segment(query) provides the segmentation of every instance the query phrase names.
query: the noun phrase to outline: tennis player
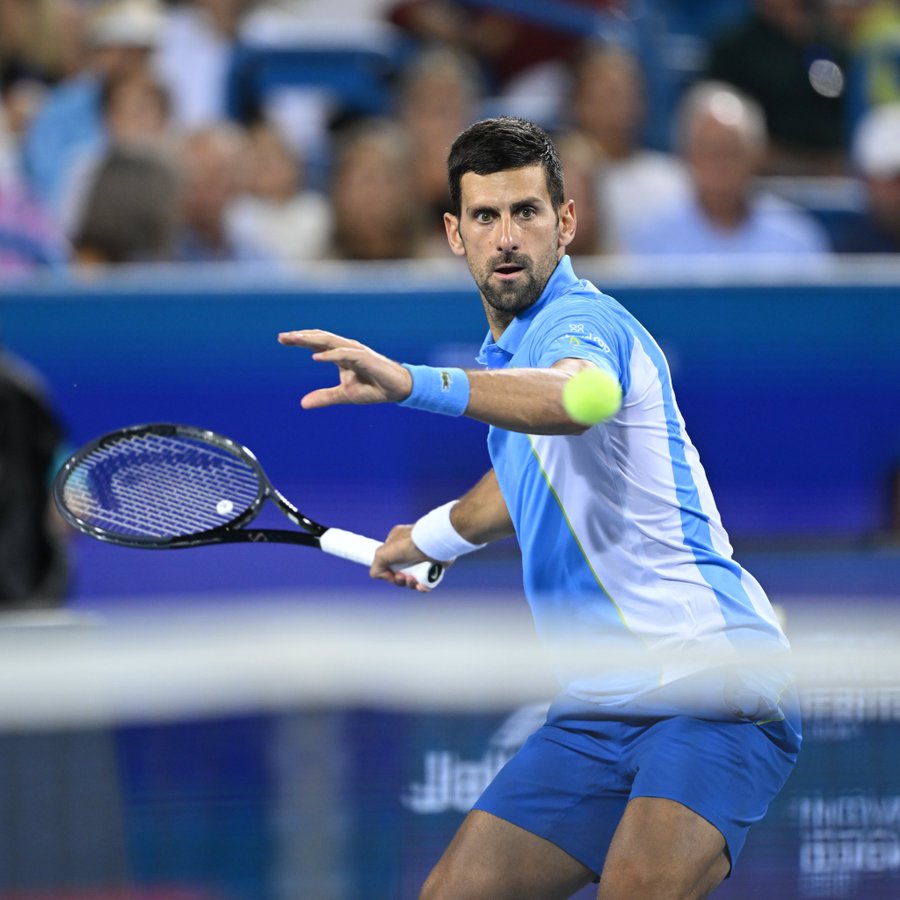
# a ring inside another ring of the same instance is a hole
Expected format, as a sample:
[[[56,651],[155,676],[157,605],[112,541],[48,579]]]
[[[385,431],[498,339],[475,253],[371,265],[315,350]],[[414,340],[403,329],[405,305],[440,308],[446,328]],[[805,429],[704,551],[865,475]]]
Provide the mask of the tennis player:
[[[595,646],[597,665],[585,665],[583,652],[558,653],[562,692],[551,707],[546,724],[531,736],[478,800],[422,889],[425,898],[563,898],[596,880],[602,900],[705,897],[732,872],[751,825],[762,818],[792,769],[800,746],[799,722],[783,660],[789,646],[761,586],[735,562],[703,469],[678,409],[666,360],[654,339],[623,306],[574,274],[566,249],[577,229],[574,203],[565,200],[562,170],[554,145],[541,129],[521,119],[503,117],[475,123],[456,139],[448,160],[452,210],[443,217],[451,250],[465,259],[481,295],[489,329],[479,358],[483,371],[401,365],[352,340],[316,329],[283,333],[281,343],[312,349],[316,360],[337,364],[340,384],[306,394],[304,408],[387,402],[487,422],[492,470],[464,496],[391,531],[372,568],[372,575],[422,589],[397,568],[426,558],[445,562],[514,533],[522,550],[525,591],[539,632],[553,648]],[[569,418],[560,399],[568,377],[592,365],[616,377],[625,398],[615,417],[586,429]],[[647,652],[647,661],[605,672],[601,662],[612,648]],[[709,663],[712,651],[745,660],[769,653],[777,665],[744,669]]]

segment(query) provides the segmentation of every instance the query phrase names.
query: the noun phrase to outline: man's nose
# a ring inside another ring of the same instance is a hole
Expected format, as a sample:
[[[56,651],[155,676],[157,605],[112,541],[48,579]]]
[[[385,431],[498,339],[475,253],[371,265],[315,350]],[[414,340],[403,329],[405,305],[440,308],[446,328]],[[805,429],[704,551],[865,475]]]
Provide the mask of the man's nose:
[[[499,231],[497,236],[498,244],[498,249],[504,251],[517,249],[519,245],[518,231],[511,216],[501,216],[499,222]]]

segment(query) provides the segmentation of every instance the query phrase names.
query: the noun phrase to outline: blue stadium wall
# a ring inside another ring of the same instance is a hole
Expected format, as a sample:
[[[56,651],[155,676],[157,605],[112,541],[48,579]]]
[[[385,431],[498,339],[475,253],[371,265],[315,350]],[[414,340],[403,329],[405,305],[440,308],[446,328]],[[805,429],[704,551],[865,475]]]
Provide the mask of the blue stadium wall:
[[[488,468],[484,425],[385,406],[305,411],[298,404],[302,393],[334,381],[333,368],[311,362],[307,352],[277,345],[279,330],[316,326],[355,337],[402,361],[471,365],[485,331],[480,303],[464,272],[457,269],[320,267],[292,280],[243,272],[137,275],[93,282],[50,282],[0,293],[0,343],[42,372],[73,446],[117,426],[154,420],[189,422],[223,432],[252,447],[276,484],[315,518],[382,536],[390,526],[459,493]],[[807,282],[661,285],[602,279],[594,279],[633,311],[653,332],[668,355],[681,408],[709,476],[726,526],[735,540],[763,537],[862,537],[882,531],[887,522],[889,478],[900,460],[900,283]],[[165,556],[79,544],[75,594],[108,593],[296,584],[300,556],[312,581],[357,577],[346,564],[326,566],[293,548],[212,548]]]

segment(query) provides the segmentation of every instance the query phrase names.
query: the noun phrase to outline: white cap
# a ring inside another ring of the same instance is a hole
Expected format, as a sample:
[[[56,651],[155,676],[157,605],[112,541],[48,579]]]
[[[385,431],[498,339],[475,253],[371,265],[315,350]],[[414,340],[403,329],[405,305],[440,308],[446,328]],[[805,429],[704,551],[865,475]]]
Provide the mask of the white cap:
[[[88,42],[94,47],[125,46],[153,48],[158,44],[165,21],[165,14],[158,0],[111,0],[99,7],[92,17],[88,30]]]
[[[854,135],[853,150],[854,162],[863,175],[876,178],[888,178],[900,174],[900,103],[887,103],[872,108],[864,115]]]

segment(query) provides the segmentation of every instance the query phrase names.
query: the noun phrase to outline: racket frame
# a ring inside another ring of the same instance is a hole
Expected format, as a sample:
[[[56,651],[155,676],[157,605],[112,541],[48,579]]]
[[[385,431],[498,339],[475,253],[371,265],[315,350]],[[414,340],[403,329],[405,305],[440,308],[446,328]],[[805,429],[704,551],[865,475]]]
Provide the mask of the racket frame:
[[[122,546],[145,549],[177,549],[231,543],[284,543],[314,547],[330,554],[366,565],[380,542],[343,530],[322,525],[304,514],[274,487],[254,454],[245,446],[219,433],[194,426],[171,423],[152,423],[125,427],[105,434],[86,444],[72,455],[63,465],[53,481],[52,492],[55,503],[65,521],[74,528],[96,539]],[[245,510],[218,526],[189,534],[166,537],[147,537],[123,534],[99,527],[77,515],[65,502],[65,488],[73,472],[92,454],[102,447],[145,434],[156,434],[163,437],[180,435],[221,449],[250,466],[257,479],[258,490],[255,498]],[[258,516],[266,500],[271,500],[300,530],[244,527]],[[437,563],[423,562],[401,570],[412,575],[421,583],[432,588],[440,584],[445,568]]]
[[[212,431],[192,426],[169,423],[154,423],[125,427],[101,436],[83,446],[66,461],[54,479],[52,490],[55,503],[66,522],[78,530],[100,540],[124,546],[146,549],[175,549],[244,541],[261,542],[267,540],[256,533],[262,529],[239,530],[257,517],[267,499],[271,497],[292,521],[307,532],[284,531],[284,535],[301,535],[301,541],[290,541],[312,546],[318,546],[318,537],[326,529],[304,516],[273,488],[256,457],[246,448],[231,439]],[[245,510],[217,526],[185,535],[152,537],[114,532],[96,525],[80,516],[66,503],[65,488],[71,476],[85,460],[101,449],[131,438],[138,438],[148,434],[170,437],[178,435],[217,447],[249,465],[257,479],[257,495]]]

